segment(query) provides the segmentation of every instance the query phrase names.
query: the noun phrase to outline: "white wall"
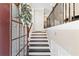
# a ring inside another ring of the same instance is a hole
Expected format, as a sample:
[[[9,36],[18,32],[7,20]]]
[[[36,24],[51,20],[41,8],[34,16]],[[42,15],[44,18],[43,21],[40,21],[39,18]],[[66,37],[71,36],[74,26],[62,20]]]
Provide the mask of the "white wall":
[[[36,8],[32,9],[32,17],[33,27],[33,31],[42,31],[44,28],[44,8]]]
[[[51,54],[54,55],[58,56],[56,55],[60,56],[64,56],[75,55],[79,55],[79,21],[74,21],[69,23],[68,23],[56,26],[46,29],[48,34],[49,44],[50,42]]]

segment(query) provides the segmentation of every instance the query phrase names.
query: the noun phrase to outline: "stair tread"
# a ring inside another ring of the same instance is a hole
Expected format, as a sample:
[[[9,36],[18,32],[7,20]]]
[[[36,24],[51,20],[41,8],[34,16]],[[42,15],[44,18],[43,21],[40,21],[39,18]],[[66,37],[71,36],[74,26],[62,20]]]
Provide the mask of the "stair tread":
[[[43,31],[34,31],[36,32],[31,32],[34,33],[47,33]]]
[[[48,40],[30,40],[30,42],[48,42]]]
[[[29,46],[50,46],[47,44],[29,44]]]
[[[49,55],[28,55],[31,56],[51,56]]]

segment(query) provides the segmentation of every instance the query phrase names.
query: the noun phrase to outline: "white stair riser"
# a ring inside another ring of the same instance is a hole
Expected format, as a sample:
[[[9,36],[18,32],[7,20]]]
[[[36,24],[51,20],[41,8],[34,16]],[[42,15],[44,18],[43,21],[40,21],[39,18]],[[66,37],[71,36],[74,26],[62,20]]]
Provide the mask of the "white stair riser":
[[[47,39],[31,39],[28,41],[34,40],[38,41],[41,40],[39,41],[46,40],[47,42]]]
[[[29,42],[29,44],[48,44],[48,42]]]
[[[50,55],[50,52],[30,52],[29,55]]]
[[[39,37],[37,38],[42,37],[48,37],[46,36],[29,36],[32,37]]]
[[[47,37],[47,35],[32,35],[29,37]]]
[[[34,34],[48,34],[46,33],[31,33]]]
[[[32,40],[49,40],[47,39],[29,39]]]

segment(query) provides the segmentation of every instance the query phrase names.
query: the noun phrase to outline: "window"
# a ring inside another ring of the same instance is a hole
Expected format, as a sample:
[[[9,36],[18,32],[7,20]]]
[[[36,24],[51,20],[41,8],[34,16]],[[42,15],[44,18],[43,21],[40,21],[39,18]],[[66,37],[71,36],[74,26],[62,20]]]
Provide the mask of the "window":
[[[23,56],[27,54],[27,33],[25,32],[27,32],[26,28],[27,30],[26,26],[23,26],[22,22],[19,20],[18,15],[19,10],[18,7],[17,8],[15,4],[12,4],[12,55],[15,56]]]

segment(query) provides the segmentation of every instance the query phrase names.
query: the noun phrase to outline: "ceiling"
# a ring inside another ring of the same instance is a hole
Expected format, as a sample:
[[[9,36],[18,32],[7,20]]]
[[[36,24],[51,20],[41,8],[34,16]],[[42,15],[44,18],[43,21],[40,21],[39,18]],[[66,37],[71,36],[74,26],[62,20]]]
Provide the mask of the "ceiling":
[[[34,8],[44,8],[45,17],[46,15],[47,17],[50,13],[52,9],[56,3],[31,3],[31,7]]]

